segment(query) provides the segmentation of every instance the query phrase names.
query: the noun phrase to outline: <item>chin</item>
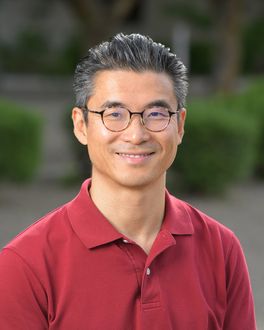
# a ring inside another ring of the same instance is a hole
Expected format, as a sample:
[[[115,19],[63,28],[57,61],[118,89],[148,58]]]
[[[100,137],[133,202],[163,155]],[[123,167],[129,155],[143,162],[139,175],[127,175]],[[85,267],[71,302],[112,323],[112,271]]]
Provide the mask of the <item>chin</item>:
[[[145,175],[135,176],[137,175],[131,175],[127,176],[122,176],[118,178],[117,183],[118,184],[123,187],[125,187],[129,189],[141,189],[151,186],[159,181],[161,182],[165,182],[165,179],[163,175],[158,177],[149,176]]]

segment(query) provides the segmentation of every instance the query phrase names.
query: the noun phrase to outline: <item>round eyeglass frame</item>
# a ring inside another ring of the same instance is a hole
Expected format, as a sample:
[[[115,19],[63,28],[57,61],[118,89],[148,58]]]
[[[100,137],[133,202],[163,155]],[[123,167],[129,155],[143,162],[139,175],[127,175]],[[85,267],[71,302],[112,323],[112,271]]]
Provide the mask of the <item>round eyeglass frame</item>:
[[[78,107],[84,112],[89,112],[93,113],[98,114],[101,116],[101,120],[106,129],[112,132],[121,132],[128,128],[131,122],[131,119],[133,115],[139,115],[141,120],[141,123],[145,129],[146,128],[148,131],[155,132],[160,132],[166,129],[168,126],[171,120],[172,115],[179,115],[181,109],[178,108],[175,112],[171,111],[168,110],[169,115],[169,119],[167,123],[166,122],[166,126],[161,129],[157,130],[153,130],[148,128],[145,124],[143,117],[144,111],[148,109],[146,109],[141,112],[133,112],[126,108],[124,108],[129,114],[130,115],[129,120],[127,124],[124,128],[117,130],[109,129],[111,128],[107,127],[104,121],[104,117],[103,116],[105,111],[109,109],[106,108],[100,111],[91,110],[86,106],[84,107]]]

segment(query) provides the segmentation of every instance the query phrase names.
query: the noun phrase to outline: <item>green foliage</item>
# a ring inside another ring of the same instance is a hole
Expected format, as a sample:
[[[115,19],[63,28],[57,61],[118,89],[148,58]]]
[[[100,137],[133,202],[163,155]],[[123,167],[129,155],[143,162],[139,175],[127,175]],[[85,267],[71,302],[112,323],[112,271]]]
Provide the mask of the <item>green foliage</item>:
[[[213,58],[213,49],[211,44],[207,41],[194,41],[191,43],[190,54],[190,65],[191,73],[194,74],[210,74],[211,70],[212,70]]]
[[[19,35],[17,41],[15,45],[11,45],[7,44],[1,45],[0,54],[3,67],[6,71],[13,72],[33,72],[41,64],[43,64],[43,60],[45,55],[47,51],[47,43],[42,35],[34,31],[22,31]]]
[[[80,38],[76,36],[75,36],[71,38],[70,38],[63,48],[57,55],[57,56],[54,61],[50,71],[56,73],[64,74],[68,74],[72,75],[75,69],[76,64],[79,60],[83,51]]]
[[[263,41],[264,29],[264,21],[262,17],[261,19],[255,20],[251,22],[245,28],[243,32],[243,38],[242,42],[243,48],[243,71],[246,73],[253,72],[255,73],[264,72],[264,45]]]
[[[260,131],[258,150],[257,158],[255,166],[255,171],[259,178],[264,178],[264,120],[264,78],[254,79],[254,81],[247,90],[241,93],[222,97],[218,97],[217,101],[218,103],[234,112],[238,113],[242,116],[248,119],[254,118],[258,123]]]
[[[203,100],[193,102],[189,105],[184,140],[176,160],[173,166],[173,170],[177,172],[184,190],[189,192],[204,193],[223,193],[233,181],[244,178],[252,173],[255,163],[256,151],[258,139],[258,126],[255,118],[246,117],[229,109],[215,99]]]
[[[31,31],[25,30],[20,33],[15,44],[7,44],[2,43],[0,46],[0,55],[1,69],[6,72],[27,73],[37,73],[53,75],[54,74],[72,74],[73,71],[77,62],[81,56],[82,51],[80,43],[80,39],[76,36],[69,37],[68,41],[61,49],[57,50],[51,49],[48,39],[48,37],[36,31]]]
[[[17,181],[26,181],[32,178],[40,159],[41,129],[41,121],[39,117],[32,113],[28,112],[19,106],[8,101],[0,100],[0,151],[1,149],[0,158],[0,178]]]
[[[174,18],[179,18],[192,24],[201,28],[207,28],[211,26],[213,22],[211,17],[208,13],[203,10],[198,6],[191,3],[183,2],[185,3],[177,3],[175,2],[170,4],[164,5],[162,5],[162,11],[166,16]]]

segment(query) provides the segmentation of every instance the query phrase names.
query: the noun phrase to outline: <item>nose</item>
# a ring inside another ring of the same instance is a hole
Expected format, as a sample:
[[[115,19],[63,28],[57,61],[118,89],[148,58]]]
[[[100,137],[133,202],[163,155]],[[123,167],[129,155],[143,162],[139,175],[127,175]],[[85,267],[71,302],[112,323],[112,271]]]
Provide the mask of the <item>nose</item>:
[[[122,132],[122,137],[125,142],[129,142],[136,145],[140,144],[149,140],[150,136],[149,132],[144,126],[142,122],[141,118],[139,114],[133,114],[131,117],[130,123],[128,127]]]

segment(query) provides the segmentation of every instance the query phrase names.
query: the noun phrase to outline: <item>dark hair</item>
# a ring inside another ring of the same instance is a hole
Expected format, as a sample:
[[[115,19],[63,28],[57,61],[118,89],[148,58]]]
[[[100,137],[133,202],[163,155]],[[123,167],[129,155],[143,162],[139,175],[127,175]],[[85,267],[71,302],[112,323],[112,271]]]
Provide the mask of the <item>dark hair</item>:
[[[88,55],[81,59],[76,68],[74,78],[74,90],[76,98],[76,106],[81,107],[85,107],[87,101],[92,94],[95,74],[100,71],[105,70],[115,70],[120,69],[141,72],[149,70],[159,73],[163,72],[168,74],[172,80],[174,85],[175,95],[177,99],[179,108],[184,107],[188,86],[186,70],[184,65],[174,53],[170,52],[170,49],[159,43],[154,42],[151,38],[138,34],[125,35],[122,33],[116,35],[109,41],[102,43],[88,50]]]

